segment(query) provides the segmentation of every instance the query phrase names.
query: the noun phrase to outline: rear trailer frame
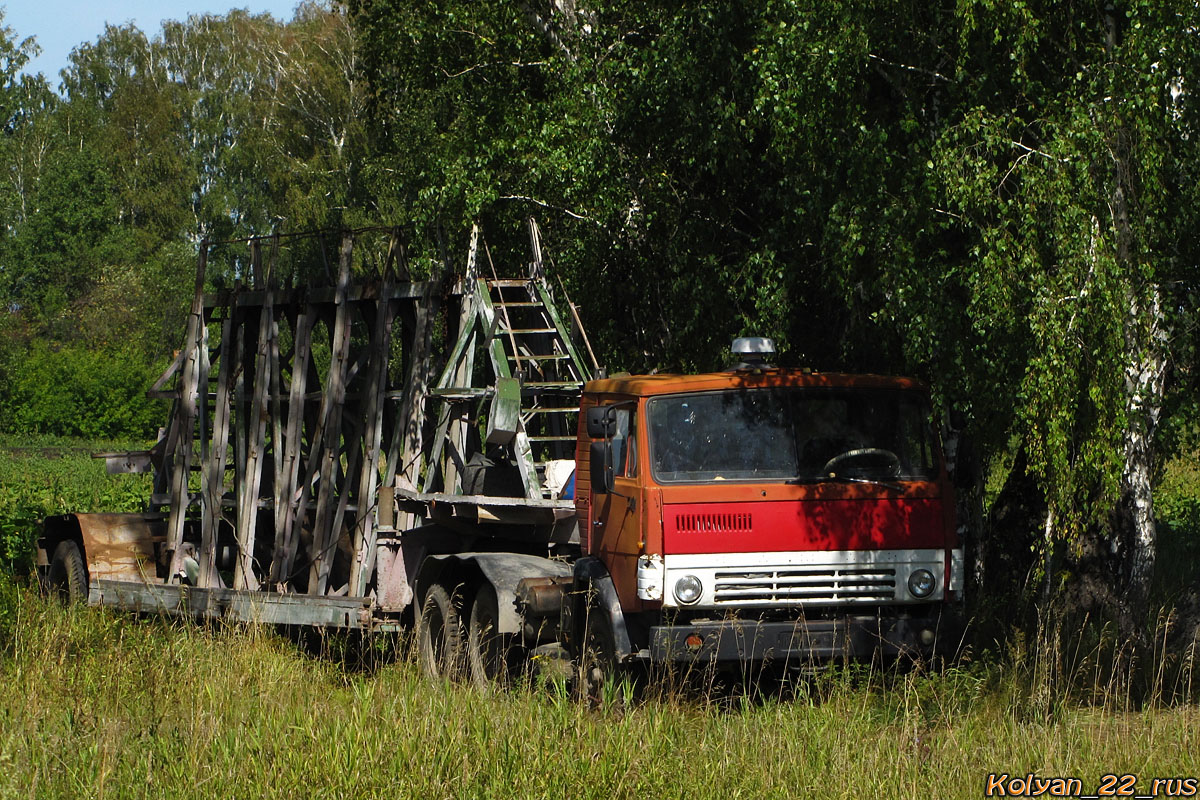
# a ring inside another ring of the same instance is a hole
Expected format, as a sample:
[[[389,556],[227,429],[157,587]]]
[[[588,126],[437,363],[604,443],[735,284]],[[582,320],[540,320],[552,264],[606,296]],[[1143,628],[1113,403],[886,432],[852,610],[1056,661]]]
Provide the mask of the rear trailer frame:
[[[87,568],[83,599],[92,604],[149,613],[327,628],[390,630],[423,599],[417,577],[426,560],[456,553],[469,583],[454,587],[456,602],[468,603],[494,575],[508,591],[500,617],[511,622],[512,569],[499,567],[499,552],[512,551],[534,579],[562,579],[562,561],[579,553],[574,504],[554,487],[550,467],[574,458],[580,392],[592,374],[575,339],[585,335],[566,326],[542,267],[540,231],[529,219],[533,261],[516,269],[520,278],[483,277],[479,258],[488,252],[478,228],[473,229],[465,266],[438,265],[429,279],[410,272],[399,230],[381,228],[200,243],[184,346],[147,395],[170,401],[168,423],[150,450],[101,454],[110,472],[154,472],[151,502],[143,514],[67,514],[46,519],[38,545],[38,570],[44,582],[63,571],[55,553],[78,550]],[[240,273],[231,288],[206,294],[213,248],[234,256]]]

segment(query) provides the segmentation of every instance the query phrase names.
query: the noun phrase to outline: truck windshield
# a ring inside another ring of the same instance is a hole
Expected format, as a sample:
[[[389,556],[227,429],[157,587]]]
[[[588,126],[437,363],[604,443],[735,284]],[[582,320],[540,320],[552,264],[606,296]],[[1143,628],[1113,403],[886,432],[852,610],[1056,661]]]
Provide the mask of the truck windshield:
[[[937,475],[930,408],[924,394],[912,390],[789,388],[738,390],[657,397],[648,403],[649,440],[654,477],[659,482],[758,481],[819,480],[834,478],[865,480],[929,480]]]

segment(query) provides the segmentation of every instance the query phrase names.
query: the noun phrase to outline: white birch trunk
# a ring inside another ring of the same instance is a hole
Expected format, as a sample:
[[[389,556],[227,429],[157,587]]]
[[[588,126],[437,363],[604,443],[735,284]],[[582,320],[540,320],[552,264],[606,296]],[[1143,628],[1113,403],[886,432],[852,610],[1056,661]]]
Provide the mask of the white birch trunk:
[[[1125,370],[1125,401],[1124,462],[1120,486],[1121,494],[1119,509],[1128,532],[1129,550],[1124,554],[1128,576],[1127,595],[1132,610],[1136,615],[1145,610],[1155,563],[1156,533],[1152,497],[1153,441],[1161,410],[1167,359],[1167,330],[1161,303],[1161,290],[1156,284],[1141,294],[1135,286],[1128,288],[1129,314],[1125,324],[1126,365]]]

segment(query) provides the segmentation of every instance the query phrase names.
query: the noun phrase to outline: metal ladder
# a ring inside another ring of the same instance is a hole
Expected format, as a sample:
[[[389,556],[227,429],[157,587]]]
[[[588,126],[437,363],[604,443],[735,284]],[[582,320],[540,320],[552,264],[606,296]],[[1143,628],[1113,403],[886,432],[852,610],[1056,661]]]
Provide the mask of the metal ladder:
[[[519,420],[509,445],[521,476],[527,499],[549,499],[550,493],[546,486],[545,465],[556,459],[574,459],[580,397],[583,385],[592,374],[571,338],[569,329],[560,315],[542,265],[539,233],[535,222],[529,220],[534,256],[525,278],[510,279],[478,277],[476,254],[479,249],[473,245],[465,280],[473,284],[474,291],[464,292],[464,300],[473,310],[464,310],[458,341],[432,395],[445,401],[430,465],[442,463],[443,493],[462,493],[458,471],[471,454],[465,451],[466,435],[455,437],[453,420],[471,416],[467,404],[478,403],[504,395],[515,399],[519,392]],[[474,370],[474,349],[486,351],[493,383],[485,388],[463,385]],[[437,470],[427,470],[425,491],[429,491]],[[498,406],[494,401],[490,413],[496,415]],[[453,464],[446,463],[447,452]]]

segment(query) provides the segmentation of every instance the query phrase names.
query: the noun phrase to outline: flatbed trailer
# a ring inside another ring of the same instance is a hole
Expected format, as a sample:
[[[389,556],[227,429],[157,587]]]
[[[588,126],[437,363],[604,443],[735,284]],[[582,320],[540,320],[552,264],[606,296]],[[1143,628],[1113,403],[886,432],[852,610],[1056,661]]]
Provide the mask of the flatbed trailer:
[[[547,554],[576,540],[573,504],[543,491],[545,460],[572,452],[579,390],[587,376],[569,328],[558,315],[540,261],[539,231],[530,219],[535,256],[519,279],[480,276],[481,238],[473,232],[466,267],[419,280],[409,275],[397,233],[374,230],[348,232],[332,240],[326,236],[256,238],[219,246],[243,248],[244,277],[231,289],[205,294],[209,242],[201,244],[184,346],[148,394],[171,401],[169,422],[156,446],[144,452],[104,454],[110,472],[154,472],[151,504],[143,514],[69,514],[47,518],[37,547],[42,578],[85,599],[69,580],[82,563],[88,603],[195,616],[341,628],[390,628],[411,605],[413,580],[408,571],[430,545],[439,550],[433,527],[444,521],[449,539],[468,522],[493,537],[515,536],[521,548]],[[470,461],[483,444],[471,425],[484,405],[497,409],[486,443],[517,446],[521,462],[505,489],[525,496],[466,494],[464,470],[475,480],[482,470]],[[472,386],[478,353],[485,353],[502,385]],[[406,555],[400,533],[425,526]],[[518,312],[531,323],[512,325]]]

